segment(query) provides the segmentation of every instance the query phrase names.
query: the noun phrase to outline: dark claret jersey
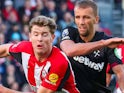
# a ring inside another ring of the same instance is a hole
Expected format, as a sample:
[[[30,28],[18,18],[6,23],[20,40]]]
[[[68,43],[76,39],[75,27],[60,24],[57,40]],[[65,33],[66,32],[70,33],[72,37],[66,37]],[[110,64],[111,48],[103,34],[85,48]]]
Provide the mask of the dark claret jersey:
[[[77,85],[78,88],[81,93],[110,93],[110,89],[109,91],[105,86],[106,86],[106,71],[107,63],[109,62],[112,67],[116,66],[118,64],[122,64],[121,60],[115,56],[114,51],[114,49],[111,49],[107,47],[103,48],[102,48],[86,55],[75,56],[73,57],[69,57],[70,62],[71,62],[75,77]],[[72,40],[76,43],[85,43],[80,37],[77,29],[76,28],[68,27],[63,30],[62,34],[61,43],[64,40]],[[93,38],[90,42],[97,41],[102,39],[106,39],[111,38],[107,36],[102,32],[96,32],[94,37]],[[82,46],[81,48],[83,48]]]
[[[12,56],[17,59],[17,61],[21,63],[24,69],[25,75],[28,82],[34,91],[35,92],[37,91],[37,87],[38,89],[40,85],[41,86],[45,87],[54,91],[65,91],[65,93],[79,93],[78,89],[77,89],[75,84],[75,80],[71,67],[69,63],[69,61],[63,52],[58,49],[57,47],[53,47],[52,51],[49,57],[43,62],[39,62],[36,58],[34,54],[31,42],[25,41],[14,44],[10,47],[9,51]]]

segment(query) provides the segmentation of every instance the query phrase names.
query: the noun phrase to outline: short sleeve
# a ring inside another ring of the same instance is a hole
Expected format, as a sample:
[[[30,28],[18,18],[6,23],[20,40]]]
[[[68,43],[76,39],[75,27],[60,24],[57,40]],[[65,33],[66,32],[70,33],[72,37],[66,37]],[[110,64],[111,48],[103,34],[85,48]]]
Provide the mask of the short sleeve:
[[[108,48],[107,52],[108,51],[107,53],[108,57],[108,62],[109,62],[111,67],[113,67],[119,64],[122,64],[122,62],[120,58],[118,57],[119,53],[117,53],[117,49],[115,48],[116,49],[112,49]]]
[[[78,30],[76,28],[72,27],[68,27],[64,29],[63,30],[61,36],[61,41],[67,40],[71,40],[75,41],[78,34]]]

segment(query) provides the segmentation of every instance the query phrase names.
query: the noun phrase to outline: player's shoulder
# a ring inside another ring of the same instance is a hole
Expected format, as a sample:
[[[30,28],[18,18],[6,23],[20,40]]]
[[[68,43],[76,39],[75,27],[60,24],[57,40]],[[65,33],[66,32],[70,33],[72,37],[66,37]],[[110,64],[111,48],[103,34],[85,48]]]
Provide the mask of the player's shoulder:
[[[26,44],[31,45],[31,42],[29,41],[21,41],[22,44]]]
[[[55,47],[53,47],[53,50],[51,58],[52,58],[55,63],[58,62],[60,62],[58,63],[62,65],[63,63],[63,65],[68,64],[68,60],[69,61],[67,57],[64,52],[62,52],[59,48]]]
[[[74,27],[70,26],[68,26],[61,31],[67,31],[68,29],[69,33],[71,31],[77,31],[78,29]]]
[[[16,51],[14,50],[18,51],[16,50],[21,51],[22,51],[32,48],[31,46],[32,46],[31,42],[27,41],[22,41],[15,44],[12,44],[12,46],[10,48],[11,51]]]
[[[18,43],[17,44],[17,45],[23,48],[28,48],[32,46],[31,42],[29,41],[22,41]]]

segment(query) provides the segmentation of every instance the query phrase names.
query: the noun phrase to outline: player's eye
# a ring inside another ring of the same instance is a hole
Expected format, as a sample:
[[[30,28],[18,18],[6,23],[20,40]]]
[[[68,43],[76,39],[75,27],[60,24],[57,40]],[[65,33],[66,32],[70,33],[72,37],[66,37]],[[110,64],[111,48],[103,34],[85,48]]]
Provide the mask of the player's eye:
[[[48,33],[43,33],[42,36],[44,37],[48,36]]]

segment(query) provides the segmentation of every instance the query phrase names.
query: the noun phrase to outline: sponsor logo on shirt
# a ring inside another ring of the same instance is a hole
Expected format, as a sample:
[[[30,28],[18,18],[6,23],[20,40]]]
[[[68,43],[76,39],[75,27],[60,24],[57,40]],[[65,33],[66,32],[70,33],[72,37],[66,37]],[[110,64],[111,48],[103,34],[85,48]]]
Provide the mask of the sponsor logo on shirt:
[[[57,80],[58,82],[59,76],[55,73],[53,73],[49,75],[49,80],[52,84],[56,84]]]
[[[115,47],[114,52],[117,58],[122,59],[122,49],[120,48],[116,48]]]
[[[62,33],[62,40],[69,39],[71,38],[69,36],[68,37],[69,33],[68,29],[64,29]]]
[[[100,72],[100,70],[101,72],[104,66],[104,62],[97,63],[90,61],[90,59],[86,57],[80,56],[76,56],[72,58],[75,59],[73,60],[80,62],[78,63],[82,63],[90,68],[91,68]]]
[[[97,50],[92,53],[94,53],[94,57],[99,57],[100,55],[100,50]]]

